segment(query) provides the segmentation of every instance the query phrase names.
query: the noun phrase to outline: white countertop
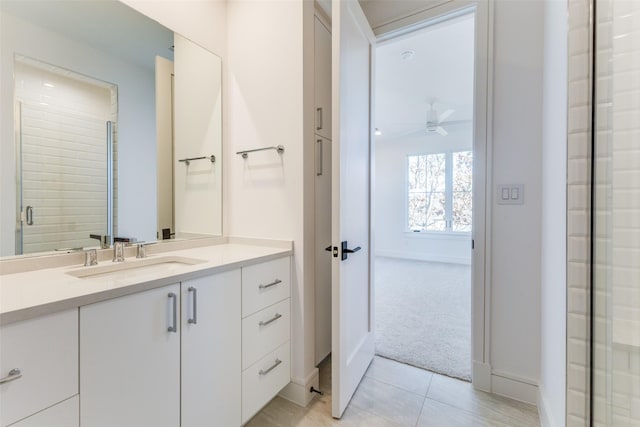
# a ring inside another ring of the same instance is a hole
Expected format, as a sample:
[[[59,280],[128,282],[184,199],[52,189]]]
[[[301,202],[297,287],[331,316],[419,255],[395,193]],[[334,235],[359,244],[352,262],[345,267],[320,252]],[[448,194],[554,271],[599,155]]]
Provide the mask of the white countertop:
[[[293,254],[291,248],[232,243],[223,244],[149,254],[147,258],[175,256],[196,259],[205,261],[194,265],[175,263],[168,265],[159,272],[153,269],[127,270],[127,274],[107,275],[79,278],[66,273],[84,267],[79,264],[0,275],[0,324],[6,324],[60,311],[187,280],[273,259]],[[135,256],[126,258],[124,263],[135,262]],[[100,261],[98,267],[105,265],[112,261]]]

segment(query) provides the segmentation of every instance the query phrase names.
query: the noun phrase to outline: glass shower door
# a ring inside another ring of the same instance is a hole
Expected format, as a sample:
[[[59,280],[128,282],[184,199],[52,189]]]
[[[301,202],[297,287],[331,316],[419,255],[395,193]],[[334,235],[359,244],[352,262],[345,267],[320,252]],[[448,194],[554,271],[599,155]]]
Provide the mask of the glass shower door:
[[[596,116],[594,124],[594,199],[592,216],[594,220],[593,240],[592,309],[592,419],[595,426],[640,426],[640,2],[633,0],[596,0],[595,78],[596,82],[594,97]]]
[[[24,254],[37,252],[96,246],[99,242],[88,238],[90,234],[108,234],[110,180],[109,157],[111,150],[109,139],[109,123],[103,120],[63,110],[50,106],[32,103],[21,103],[19,107],[19,168],[20,178],[17,189],[19,214],[18,253]]]

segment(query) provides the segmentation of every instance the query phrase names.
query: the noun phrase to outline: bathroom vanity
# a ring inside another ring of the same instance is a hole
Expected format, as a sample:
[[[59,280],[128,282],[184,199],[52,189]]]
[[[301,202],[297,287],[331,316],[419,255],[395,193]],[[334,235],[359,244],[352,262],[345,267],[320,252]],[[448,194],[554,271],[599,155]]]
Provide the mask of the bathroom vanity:
[[[217,244],[177,249],[175,244],[150,245],[145,259],[136,259],[130,247],[124,263],[111,263],[109,250],[100,251],[98,266],[82,267],[80,253],[67,256],[69,263],[49,268],[7,267],[8,262],[28,263],[26,259],[1,261],[0,298],[0,426],[195,426],[212,419],[218,425],[231,426],[244,424],[290,381],[290,317],[291,243],[252,241],[217,238]],[[47,264],[45,259],[32,258],[33,267]]]

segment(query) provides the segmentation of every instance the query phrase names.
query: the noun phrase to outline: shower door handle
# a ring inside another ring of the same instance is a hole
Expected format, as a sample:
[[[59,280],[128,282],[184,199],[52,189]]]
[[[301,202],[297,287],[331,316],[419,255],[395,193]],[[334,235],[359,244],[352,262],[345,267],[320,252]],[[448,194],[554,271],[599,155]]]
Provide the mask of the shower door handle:
[[[27,206],[26,209],[26,224],[29,225],[33,225],[33,207],[31,206]]]

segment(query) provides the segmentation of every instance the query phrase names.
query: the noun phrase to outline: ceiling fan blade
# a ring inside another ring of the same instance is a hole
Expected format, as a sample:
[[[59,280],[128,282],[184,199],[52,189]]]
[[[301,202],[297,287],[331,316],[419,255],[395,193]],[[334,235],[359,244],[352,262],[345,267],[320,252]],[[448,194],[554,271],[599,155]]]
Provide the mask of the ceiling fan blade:
[[[448,133],[443,127],[439,126],[435,128],[436,132],[442,136],[447,136],[448,134]]]
[[[438,124],[439,124],[443,122],[450,116],[454,113],[455,110],[451,109],[448,109],[438,116]]]

